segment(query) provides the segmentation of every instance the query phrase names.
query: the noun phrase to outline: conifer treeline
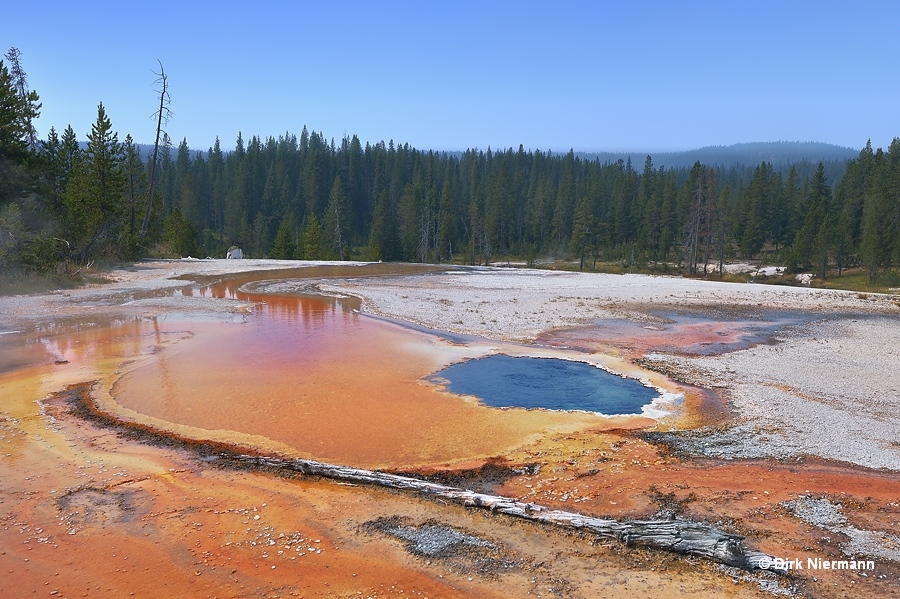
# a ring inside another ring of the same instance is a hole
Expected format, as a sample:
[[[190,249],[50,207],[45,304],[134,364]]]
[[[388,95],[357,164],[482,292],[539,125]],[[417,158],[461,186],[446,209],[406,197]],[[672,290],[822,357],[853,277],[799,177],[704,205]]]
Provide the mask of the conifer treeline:
[[[813,269],[822,277],[830,270],[863,265],[873,278],[900,265],[900,138],[885,151],[867,145],[857,158],[842,165],[797,163],[786,169],[764,162],[754,167],[657,168],[650,157],[637,169],[628,161],[604,162],[568,154],[519,150],[439,153],[381,142],[363,146],[357,136],[342,138],[340,145],[304,128],[299,138],[289,133],[278,138],[237,140],[234,152],[222,152],[218,141],[206,153],[191,153],[185,139],[174,153],[165,150],[152,202],[148,202],[149,173],[129,135],[122,144],[102,104],[83,149],[71,127],[38,141],[33,124],[40,111],[39,97],[28,86],[17,49],[6,54],[10,69],[0,60],[0,265],[50,269],[60,264],[83,263],[98,257],[130,259],[148,255],[224,256],[229,245],[240,245],[250,257],[485,263],[515,258],[533,261],[539,256],[577,259],[582,267],[600,260],[702,273],[730,258],[753,259],[765,255],[794,269]],[[825,174],[846,171],[833,190]],[[151,227],[141,226],[145,214]]]
[[[229,244],[242,245],[249,256],[278,258],[400,260],[422,262],[464,261],[475,265],[509,258],[570,257],[585,262],[619,260],[631,264],[676,264],[691,273],[704,272],[726,258],[754,259],[765,250],[795,269],[814,269],[823,276],[826,269],[865,264],[873,275],[900,263],[900,141],[895,140],[886,153],[868,146],[846,165],[846,175],[832,193],[821,162],[811,171],[795,165],[781,173],[765,162],[754,168],[712,168],[697,163],[690,169],[655,168],[649,155],[640,171],[627,162],[603,163],[565,154],[526,150],[472,151],[452,155],[381,142],[363,147],[357,136],[343,138],[340,145],[304,128],[299,138],[291,134],[265,139],[237,139],[235,152],[222,152],[218,142],[205,154],[191,153],[183,140],[174,156],[165,155],[161,175],[166,213],[175,211],[197,231],[195,252],[220,256]]]

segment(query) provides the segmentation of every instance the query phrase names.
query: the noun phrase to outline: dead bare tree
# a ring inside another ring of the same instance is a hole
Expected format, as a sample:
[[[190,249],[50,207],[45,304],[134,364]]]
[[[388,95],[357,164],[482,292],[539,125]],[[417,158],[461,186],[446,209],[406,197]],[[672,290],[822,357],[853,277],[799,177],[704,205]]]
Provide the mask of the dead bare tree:
[[[26,103],[27,110],[26,119],[28,141],[28,147],[33,151],[37,150],[38,146],[37,133],[32,121],[40,116],[40,112],[41,104],[38,103],[38,97],[36,93],[28,91],[27,76],[21,64],[21,53],[19,49],[15,47],[11,47],[5,56],[9,63],[9,72],[12,78],[16,90],[22,101]]]
[[[694,167],[691,174],[695,181],[691,194],[691,202],[686,231],[685,244],[688,260],[688,273],[692,275],[696,274],[698,261],[698,253],[700,249],[702,231],[701,227],[704,208],[704,177],[705,173],[698,162]]]
[[[713,167],[709,167],[706,174],[705,201],[704,205],[703,228],[704,228],[703,235],[705,243],[703,254],[703,260],[704,266],[703,273],[705,277],[708,272],[708,267],[713,247],[713,243],[718,234],[718,230],[720,226],[720,217],[717,213],[717,175],[716,171]]]
[[[163,123],[167,124],[172,115],[169,105],[171,100],[168,90],[167,78],[162,63],[158,60],[160,67],[159,73],[153,73],[158,76],[155,82],[159,96],[159,110],[153,114],[157,119],[157,126],[149,180],[148,197],[147,206],[141,228],[141,237],[146,236],[152,211],[156,169],[158,162],[158,157],[160,138],[163,138],[164,143],[168,144],[169,136],[163,129]]]

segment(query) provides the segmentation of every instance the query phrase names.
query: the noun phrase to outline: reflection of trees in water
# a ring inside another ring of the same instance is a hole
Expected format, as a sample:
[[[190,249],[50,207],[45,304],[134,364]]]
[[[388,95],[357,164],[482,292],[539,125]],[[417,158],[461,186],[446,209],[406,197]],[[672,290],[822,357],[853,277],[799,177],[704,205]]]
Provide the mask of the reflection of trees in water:
[[[319,318],[315,311],[335,313],[338,306],[345,314],[361,308],[360,299],[353,297],[333,297],[316,293],[315,282],[321,279],[418,274],[442,270],[446,268],[423,265],[375,263],[362,265],[345,265],[335,264],[242,273],[223,278],[219,276],[207,276],[195,277],[197,281],[195,288],[199,296],[228,299],[265,303],[281,315],[301,314],[306,318]]]
[[[190,335],[181,324],[170,330],[161,329],[156,317],[129,316],[127,317],[93,317],[70,319],[37,325],[33,335],[26,340],[26,344],[40,344],[49,353],[59,359],[78,361],[113,358],[119,356],[129,356],[139,354],[143,346],[153,338],[158,345],[168,336],[186,337]]]
[[[339,327],[356,319],[361,303],[356,297],[337,298],[309,293],[313,281],[325,278],[409,274],[427,272],[436,269],[427,266],[384,264],[371,264],[362,266],[328,265],[252,272],[223,277],[219,276],[197,277],[178,288],[141,293],[141,297],[167,296],[230,299],[254,303],[254,312],[264,318],[263,326],[288,327],[302,324],[306,332],[323,329],[332,326]],[[135,316],[88,316],[61,319],[37,324],[33,330],[19,337],[28,351],[36,351],[40,356],[29,360],[44,363],[49,360],[80,362],[138,355],[149,345],[160,345],[168,338],[184,338],[192,334],[184,323],[190,316],[180,322],[162,323],[157,317]],[[280,290],[266,291],[267,284],[280,284]],[[295,292],[284,291],[293,281],[297,283]],[[252,290],[246,288],[254,283],[261,283]]]

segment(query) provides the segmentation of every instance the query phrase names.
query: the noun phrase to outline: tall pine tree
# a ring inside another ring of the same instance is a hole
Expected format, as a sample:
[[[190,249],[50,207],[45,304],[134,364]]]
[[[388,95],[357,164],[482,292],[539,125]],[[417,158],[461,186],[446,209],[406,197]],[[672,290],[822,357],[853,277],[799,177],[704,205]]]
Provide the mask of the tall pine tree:
[[[65,199],[69,240],[71,244],[73,258],[80,260],[88,259],[104,251],[116,252],[109,242],[115,239],[123,204],[122,199],[125,186],[125,174],[123,169],[124,153],[102,103],[98,107],[97,119],[87,137],[87,146],[67,185]]]

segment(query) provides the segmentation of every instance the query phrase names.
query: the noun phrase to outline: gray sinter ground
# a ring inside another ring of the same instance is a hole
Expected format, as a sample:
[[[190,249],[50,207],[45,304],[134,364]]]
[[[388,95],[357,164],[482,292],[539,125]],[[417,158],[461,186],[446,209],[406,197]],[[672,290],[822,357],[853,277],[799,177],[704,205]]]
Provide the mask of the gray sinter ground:
[[[675,446],[683,451],[725,458],[786,457],[814,455],[874,468],[900,469],[900,433],[896,421],[900,403],[900,352],[895,343],[898,323],[896,318],[887,316],[835,317],[786,329],[778,334],[774,343],[712,357],[681,357],[657,354],[648,357],[648,365],[656,364],[659,369],[689,372],[693,383],[724,389],[736,417],[732,426],[674,434]]]
[[[802,496],[797,499],[783,504],[799,518],[807,523],[831,532],[840,533],[848,537],[848,541],[840,544],[841,551],[848,557],[863,557],[900,562],[900,537],[879,531],[861,529],[849,523],[840,506],[826,499]]]
[[[369,521],[361,526],[365,532],[385,534],[402,542],[410,553],[420,557],[445,563],[451,570],[492,578],[505,571],[527,567],[522,557],[487,540],[462,531],[443,523],[433,520],[417,523],[400,516],[391,516]]]

